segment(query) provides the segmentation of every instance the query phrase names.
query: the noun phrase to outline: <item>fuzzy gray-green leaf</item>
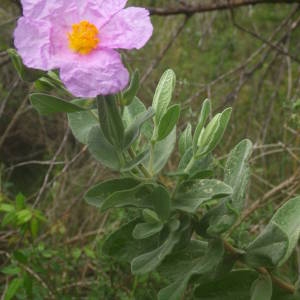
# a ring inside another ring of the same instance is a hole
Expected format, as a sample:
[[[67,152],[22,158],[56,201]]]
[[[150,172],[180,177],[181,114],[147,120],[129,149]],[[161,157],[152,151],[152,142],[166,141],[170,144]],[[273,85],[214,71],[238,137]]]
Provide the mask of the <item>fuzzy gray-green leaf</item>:
[[[30,95],[30,100],[34,108],[42,115],[47,115],[57,113],[72,113],[86,110],[86,109],[80,106],[60,98],[45,94],[37,93],[35,93]]]
[[[159,124],[158,129],[157,139],[155,140],[159,141],[164,139],[169,135],[176,125],[179,119],[180,115],[180,105],[172,105],[163,116]]]
[[[167,110],[168,107],[170,103],[175,86],[176,78],[176,76],[173,70],[169,69],[162,76],[158,84],[154,97],[153,101],[153,105],[152,105],[156,113],[155,118],[156,124],[159,124],[160,121]]]
[[[99,124],[99,122],[97,116],[97,112],[96,110],[92,111],[88,110],[90,111],[81,111],[72,113],[68,113],[68,119],[69,125],[73,134],[78,141],[84,144],[88,144],[88,138],[90,130],[95,126]]]
[[[203,102],[201,112],[199,117],[199,121],[194,134],[193,139],[193,153],[196,153],[200,134],[202,130],[203,129],[211,111],[211,103],[209,99],[207,99]]]
[[[300,232],[300,197],[298,196],[290,200],[277,211],[267,226],[263,231],[248,247],[246,255],[246,261],[253,266],[261,266],[272,267],[281,266],[290,256],[298,241]]]
[[[193,141],[192,132],[192,127],[190,123],[189,122],[187,126],[180,136],[178,144],[179,150],[179,152],[181,156],[182,157],[185,153],[192,145],[192,139]]]
[[[173,208],[190,213],[195,213],[200,205],[206,201],[220,197],[227,196],[232,193],[232,188],[224,183],[220,181],[213,179],[205,179],[201,180],[196,180],[183,183],[179,188],[177,193],[173,202]]]
[[[114,170],[120,170],[121,166],[121,164],[119,160],[119,157],[115,149],[106,139],[99,125],[97,125],[92,128],[89,132],[88,139],[88,148],[91,154],[100,162],[105,166]]]

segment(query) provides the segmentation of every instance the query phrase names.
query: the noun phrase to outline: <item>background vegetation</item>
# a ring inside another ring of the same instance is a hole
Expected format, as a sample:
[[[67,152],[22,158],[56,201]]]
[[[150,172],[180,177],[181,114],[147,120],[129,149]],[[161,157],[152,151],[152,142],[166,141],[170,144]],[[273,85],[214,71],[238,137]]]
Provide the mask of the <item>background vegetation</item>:
[[[18,299],[104,299],[121,300],[132,299],[141,300],[154,299],[158,289],[163,286],[163,279],[156,274],[144,277],[132,277],[128,266],[119,264],[101,254],[101,245],[106,236],[120,223],[125,222],[128,217],[121,212],[108,212],[103,215],[83,202],[83,194],[91,185],[104,178],[113,178],[113,174],[92,160],[85,147],[76,143],[67,126],[66,115],[43,118],[29,105],[28,94],[36,87],[20,81],[7,55],[6,49],[13,47],[12,35],[16,19],[21,13],[19,3],[9,0],[1,0],[0,9],[0,235],[0,299],[10,299],[8,291]],[[247,209],[242,221],[251,236],[260,232],[277,208],[288,199],[299,193],[300,129],[299,111],[300,107],[299,53],[300,49],[300,11],[297,4],[285,4],[268,5],[264,4],[229,10],[195,14],[191,16],[153,16],[155,32],[151,41],[142,51],[124,53],[124,58],[130,70],[139,69],[143,84],[138,96],[147,104],[151,103],[157,81],[165,69],[172,68],[176,72],[178,80],[174,102],[180,103],[184,107],[183,122],[178,131],[182,131],[187,121],[196,122],[202,101],[209,96],[217,112],[227,106],[233,106],[233,117],[226,133],[224,148],[218,148],[216,153],[221,165],[225,153],[244,137],[250,138],[256,146],[251,160],[252,174],[247,203]],[[153,0],[131,0],[129,4],[159,7],[177,6],[179,1]],[[179,157],[174,152],[173,159],[165,171],[171,170]],[[300,270],[294,270],[296,279]],[[192,299],[187,295],[185,299]]]

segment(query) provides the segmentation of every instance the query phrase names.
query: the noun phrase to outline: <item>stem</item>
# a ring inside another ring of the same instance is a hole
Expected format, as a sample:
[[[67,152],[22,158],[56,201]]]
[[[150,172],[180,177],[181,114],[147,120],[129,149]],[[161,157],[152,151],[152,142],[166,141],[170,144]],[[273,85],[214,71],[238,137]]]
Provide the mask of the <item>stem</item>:
[[[151,141],[150,156],[150,160],[149,165],[150,173],[153,174],[153,170],[154,156],[154,151],[155,141]]]
[[[187,166],[184,170],[184,173],[188,174],[189,172],[192,168],[196,160],[194,156],[193,156]],[[178,188],[182,181],[182,179],[178,179],[176,182],[176,184],[172,194],[172,198],[173,197],[176,195]]]
[[[193,166],[195,162],[195,160],[194,155],[192,158],[185,169],[184,170],[185,173],[188,173],[191,169]]]
[[[146,178],[152,178],[151,174],[149,172],[142,163],[138,165],[138,168],[144,176]],[[128,150],[128,152],[130,156],[132,159],[136,158],[136,155],[133,149],[132,148],[131,146]]]
[[[97,113],[96,114],[93,110],[89,110],[89,111],[96,120],[99,121],[99,117]]]
[[[270,271],[263,267],[255,268],[255,270],[261,274],[265,275],[268,274],[271,278],[274,284],[275,284],[283,290],[291,294],[295,294],[296,290],[295,286],[277,277],[270,272]],[[223,240],[224,246],[224,248],[233,256],[239,258],[243,252],[240,250],[235,248],[229,243],[225,240]],[[244,262],[239,259],[237,259],[237,263],[244,266],[246,265]]]

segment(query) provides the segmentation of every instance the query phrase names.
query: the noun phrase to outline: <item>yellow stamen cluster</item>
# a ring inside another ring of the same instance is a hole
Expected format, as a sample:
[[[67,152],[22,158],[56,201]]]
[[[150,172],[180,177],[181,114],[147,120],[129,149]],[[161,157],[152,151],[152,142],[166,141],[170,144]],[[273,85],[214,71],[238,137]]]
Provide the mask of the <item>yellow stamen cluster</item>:
[[[72,25],[72,31],[68,33],[69,45],[70,49],[71,49],[75,52],[84,55],[89,54],[92,50],[96,49],[100,41],[99,37],[98,36],[99,32],[95,25],[85,20],[84,20],[80,22]]]

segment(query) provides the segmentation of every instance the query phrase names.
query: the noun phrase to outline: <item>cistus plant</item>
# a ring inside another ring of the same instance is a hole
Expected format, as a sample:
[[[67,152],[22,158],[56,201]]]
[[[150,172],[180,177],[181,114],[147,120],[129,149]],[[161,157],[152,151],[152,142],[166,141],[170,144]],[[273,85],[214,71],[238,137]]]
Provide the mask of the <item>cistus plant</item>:
[[[70,92],[78,98],[71,101],[43,93],[33,93],[30,97],[32,105],[42,114],[67,113],[69,125],[76,139],[87,147],[93,157],[103,165],[115,172],[113,178],[99,183],[89,189],[85,196],[86,202],[103,212],[110,209],[125,209],[131,220],[111,234],[104,243],[103,253],[116,259],[130,263],[132,274],[139,275],[156,271],[170,283],[158,293],[158,300],[182,300],[186,290],[193,286],[194,299],[227,300],[277,300],[300,299],[297,282],[282,272],[282,268],[292,255],[298,241],[300,229],[300,196],[289,200],[277,211],[263,231],[256,238],[244,237],[248,230],[238,225],[245,206],[246,193],[250,174],[249,161],[253,147],[251,141],[246,139],[237,144],[228,155],[221,174],[213,152],[216,147],[222,145],[222,140],[232,112],[230,107],[212,117],[211,100],[203,101],[196,127],[189,123],[177,139],[177,126],[180,116],[180,105],[171,103],[176,80],[174,72],[168,69],[161,78],[155,91],[151,107],[147,108],[137,96],[139,85],[139,77],[137,72],[133,74],[128,88],[124,90],[128,80],[118,55],[117,69],[113,59],[119,54],[112,54],[106,64],[96,58],[106,54],[107,48],[101,45],[101,41],[109,48],[140,48],[149,38],[153,30],[148,15],[143,9],[135,8],[135,14],[128,16],[123,8],[127,1],[86,1],[90,5],[97,3],[108,7],[109,16],[104,23],[94,6],[87,6],[83,13],[90,12],[93,18],[86,20],[90,15],[66,18],[74,24],[64,23],[69,29],[59,39],[66,47],[56,48],[55,36],[48,36],[58,52],[53,57],[53,48],[40,47],[51,56],[41,59],[40,52],[35,52],[36,57],[31,57],[28,51],[28,41],[24,41],[19,31],[32,24],[33,7],[23,0],[25,18],[20,20],[16,34],[16,45],[24,61],[11,49],[10,54],[21,77],[28,73],[24,66],[46,70],[60,67],[60,78],[57,72],[50,71],[38,76],[35,86],[40,90],[53,90],[62,95]],[[38,21],[44,24],[40,31],[53,34],[58,16],[55,12],[58,6],[46,5],[49,1],[40,1]],[[132,32],[127,37],[139,42],[126,47],[121,42],[130,42],[119,35],[114,35],[115,30],[126,35],[126,22],[130,23]],[[175,150],[179,154],[180,160],[172,172],[165,172],[165,167]],[[76,2],[70,0],[65,8],[67,12],[70,6]],[[111,38],[101,39],[101,31],[107,37],[112,33]],[[142,40],[136,36],[144,33],[146,37]],[[43,68],[32,63],[48,64]],[[117,23],[119,13],[123,24]],[[56,1],[60,5],[66,2]]]

